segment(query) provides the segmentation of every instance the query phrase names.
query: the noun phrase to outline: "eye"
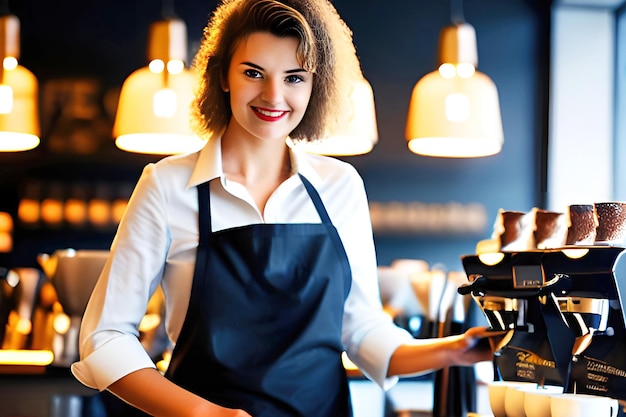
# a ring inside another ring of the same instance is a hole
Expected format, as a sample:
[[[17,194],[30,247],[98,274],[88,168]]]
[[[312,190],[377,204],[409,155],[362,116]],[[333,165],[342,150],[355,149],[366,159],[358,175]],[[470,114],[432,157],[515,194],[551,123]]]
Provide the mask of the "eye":
[[[254,69],[247,69],[243,71],[245,75],[250,78],[262,78],[262,75],[258,70]]]
[[[289,83],[294,84],[302,82],[306,81],[305,80],[305,79],[302,75],[298,75],[294,74],[292,75],[288,75],[285,79],[286,82]]]

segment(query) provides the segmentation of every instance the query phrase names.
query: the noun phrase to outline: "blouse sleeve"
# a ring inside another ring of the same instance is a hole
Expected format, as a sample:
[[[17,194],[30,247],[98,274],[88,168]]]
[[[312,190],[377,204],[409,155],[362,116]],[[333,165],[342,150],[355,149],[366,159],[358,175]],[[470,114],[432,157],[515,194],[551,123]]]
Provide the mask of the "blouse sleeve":
[[[111,246],[111,252],[92,294],[82,321],[79,339],[80,360],[72,365],[72,372],[79,381],[89,387],[103,390],[122,377],[136,370],[156,366],[140,343],[138,326],[146,311],[148,301],[161,279],[169,241],[163,198],[153,164],[145,168],[129,201],[126,212]]]

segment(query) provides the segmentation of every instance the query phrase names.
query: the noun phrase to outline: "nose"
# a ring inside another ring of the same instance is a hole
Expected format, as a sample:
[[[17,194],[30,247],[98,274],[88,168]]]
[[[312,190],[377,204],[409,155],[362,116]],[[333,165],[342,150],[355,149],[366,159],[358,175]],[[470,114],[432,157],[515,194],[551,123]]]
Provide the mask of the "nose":
[[[261,97],[264,101],[270,104],[277,104],[281,102],[283,97],[283,89],[282,80],[275,78],[268,78],[264,84]]]

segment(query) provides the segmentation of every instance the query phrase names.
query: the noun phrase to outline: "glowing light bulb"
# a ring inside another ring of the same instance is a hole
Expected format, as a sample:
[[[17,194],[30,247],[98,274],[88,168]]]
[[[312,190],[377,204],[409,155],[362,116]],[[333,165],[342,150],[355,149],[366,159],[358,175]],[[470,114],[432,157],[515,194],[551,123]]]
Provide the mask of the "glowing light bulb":
[[[176,93],[171,89],[159,89],[153,96],[153,110],[154,114],[158,117],[165,118],[169,118],[173,116],[176,112],[177,102],[176,97]]]
[[[470,78],[474,75],[475,71],[475,69],[474,65],[466,63],[461,63],[457,65],[456,70],[457,75],[461,78],[466,78],[464,79]]]
[[[438,69],[438,70],[440,74],[443,78],[448,79],[453,78],[456,74],[456,70],[454,65],[449,63],[443,63]]]
[[[17,58],[10,56],[4,58],[3,63],[3,68],[8,71],[14,70],[17,67],[18,63]]]
[[[467,95],[460,93],[452,93],[447,96],[445,100],[445,113],[446,117],[449,121],[456,122],[462,122],[469,119],[470,113],[470,101]]]
[[[163,61],[159,59],[154,59],[149,63],[148,67],[151,72],[157,74],[161,73],[165,69],[165,65]]]
[[[174,75],[182,73],[184,69],[184,62],[180,60],[169,60],[167,64],[167,70],[170,74],[174,74]]]
[[[0,114],[10,114],[13,109],[13,90],[9,85],[0,84]]]

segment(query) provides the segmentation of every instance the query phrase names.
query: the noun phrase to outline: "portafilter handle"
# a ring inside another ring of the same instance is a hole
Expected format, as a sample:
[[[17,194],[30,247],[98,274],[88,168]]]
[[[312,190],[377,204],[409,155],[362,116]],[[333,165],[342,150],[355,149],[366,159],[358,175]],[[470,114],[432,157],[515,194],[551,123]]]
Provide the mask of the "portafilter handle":
[[[553,294],[556,296],[561,296],[567,294],[571,288],[572,284],[572,280],[568,275],[564,274],[554,274],[553,278],[548,281],[543,285],[539,288],[537,296],[544,296]]]
[[[480,294],[484,295],[486,292],[486,286],[487,280],[483,275],[476,277],[472,282],[459,286],[457,290],[459,294],[463,295],[474,294]]]

